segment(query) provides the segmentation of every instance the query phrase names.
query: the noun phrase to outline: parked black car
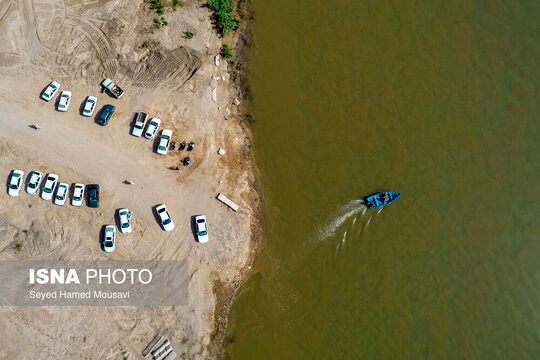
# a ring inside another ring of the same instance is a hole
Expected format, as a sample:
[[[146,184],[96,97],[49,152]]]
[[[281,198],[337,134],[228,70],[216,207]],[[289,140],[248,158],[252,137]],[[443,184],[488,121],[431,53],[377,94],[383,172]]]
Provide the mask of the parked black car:
[[[103,107],[103,108],[97,120],[97,123],[103,126],[107,125],[112,115],[115,111],[115,106],[108,104]]]
[[[87,186],[88,202],[88,207],[95,208],[99,207],[99,185],[97,184],[91,184]]]

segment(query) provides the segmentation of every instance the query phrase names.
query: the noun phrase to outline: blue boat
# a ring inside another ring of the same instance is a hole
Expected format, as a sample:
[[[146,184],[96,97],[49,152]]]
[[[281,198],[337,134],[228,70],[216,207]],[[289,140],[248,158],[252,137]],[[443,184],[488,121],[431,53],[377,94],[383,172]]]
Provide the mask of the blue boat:
[[[365,203],[368,208],[371,209],[382,207],[391,203],[401,195],[401,193],[393,192],[378,192],[365,198]]]

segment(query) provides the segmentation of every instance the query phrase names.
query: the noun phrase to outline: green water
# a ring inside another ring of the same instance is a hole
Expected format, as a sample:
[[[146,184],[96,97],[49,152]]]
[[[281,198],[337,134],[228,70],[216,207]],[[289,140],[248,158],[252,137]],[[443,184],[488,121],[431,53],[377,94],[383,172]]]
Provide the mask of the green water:
[[[264,234],[258,257],[234,307],[224,355],[236,359],[540,359],[540,292],[539,159],[540,2],[536,0],[510,1],[480,1],[252,0],[254,43],[248,54],[255,155],[260,171],[259,179],[265,201]],[[358,199],[377,190],[390,190],[404,193],[394,204],[379,211],[363,211]]]

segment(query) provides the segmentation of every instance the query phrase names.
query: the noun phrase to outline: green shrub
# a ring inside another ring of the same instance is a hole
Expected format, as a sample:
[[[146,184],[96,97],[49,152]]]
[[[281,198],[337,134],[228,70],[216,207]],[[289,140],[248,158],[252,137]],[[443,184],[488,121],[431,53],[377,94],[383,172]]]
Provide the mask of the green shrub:
[[[22,244],[20,243],[16,243],[14,247],[14,248],[16,251],[20,251],[22,247]]]
[[[173,12],[174,11],[176,11],[177,7],[181,8],[184,7],[184,2],[179,0],[173,0],[172,3]]]
[[[155,26],[158,30],[160,28],[168,25],[168,23],[163,16],[160,18],[154,18],[154,28]]]
[[[228,59],[233,57],[234,55],[232,50],[227,44],[223,44],[220,51],[220,55],[224,58]]]
[[[214,12],[214,17],[217,23],[218,29],[222,36],[226,35],[230,30],[236,30],[239,26],[239,21],[235,13],[235,8],[233,4],[228,0],[210,0],[207,4]]]
[[[153,9],[160,15],[164,13],[165,9],[164,10],[164,5],[162,0],[152,0],[151,3]]]
[[[193,38],[195,34],[189,31],[186,31],[184,35],[185,39],[189,39]]]

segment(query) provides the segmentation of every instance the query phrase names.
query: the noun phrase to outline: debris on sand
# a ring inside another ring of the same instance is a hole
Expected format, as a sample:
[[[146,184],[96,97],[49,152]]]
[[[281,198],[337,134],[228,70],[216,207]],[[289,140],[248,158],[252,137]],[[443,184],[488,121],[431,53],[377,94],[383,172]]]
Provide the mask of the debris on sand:
[[[217,197],[218,200],[222,202],[228,206],[233,210],[236,212],[238,211],[239,207],[238,205],[224,195],[220,193],[219,193]]]
[[[221,147],[219,148],[217,153],[220,155],[225,155],[226,153],[226,151],[222,148]]]
[[[155,336],[147,346],[142,352],[142,356],[144,357],[148,356],[148,355],[150,352],[162,338],[162,334],[161,336],[159,333],[155,335]]]

